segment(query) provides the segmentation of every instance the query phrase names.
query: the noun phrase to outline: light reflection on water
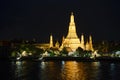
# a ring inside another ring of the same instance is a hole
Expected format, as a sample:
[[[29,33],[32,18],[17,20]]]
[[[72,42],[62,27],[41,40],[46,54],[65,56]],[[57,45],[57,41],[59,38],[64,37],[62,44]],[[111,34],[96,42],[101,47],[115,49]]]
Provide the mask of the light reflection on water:
[[[63,67],[61,75],[62,75],[62,79],[65,80],[76,80],[81,79],[79,80],[84,80],[84,75],[83,66],[82,65],[78,66],[78,63],[74,61],[67,61],[67,63],[66,61],[64,65],[62,65]],[[80,64],[81,64],[81,63],[80,62]],[[80,67],[80,68],[79,69],[79,67]]]
[[[10,62],[10,66],[11,65],[8,70],[9,70],[8,73],[12,75],[8,75],[9,79],[11,77],[12,79],[10,80],[120,80],[119,75],[120,77],[120,63],[103,62],[84,62],[68,61],[50,61],[46,62],[32,61],[19,61],[15,62]]]

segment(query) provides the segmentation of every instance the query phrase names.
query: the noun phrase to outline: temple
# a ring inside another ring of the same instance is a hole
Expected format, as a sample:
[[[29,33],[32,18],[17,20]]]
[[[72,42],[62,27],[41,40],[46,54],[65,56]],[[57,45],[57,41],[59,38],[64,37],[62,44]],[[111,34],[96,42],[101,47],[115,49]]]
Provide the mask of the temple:
[[[94,51],[92,41],[92,37],[90,34],[88,41],[86,41],[84,40],[84,36],[82,33],[81,38],[82,39],[79,39],[76,32],[76,28],[74,19],[74,15],[72,11],[70,18],[70,21],[69,26],[68,33],[66,37],[67,38],[63,37],[61,45],[61,47],[58,41],[56,43],[54,47],[53,41],[53,37],[54,36],[50,35],[50,42],[46,44],[42,44],[42,46],[40,43],[39,47],[46,48],[52,48],[50,47],[59,48],[57,49],[61,50],[65,47],[69,47],[72,51],[74,51],[79,47],[80,47],[84,50],[90,51]]]
[[[60,48],[61,51],[63,47],[69,47],[73,50],[71,51],[75,51],[78,47],[80,47],[84,50],[93,51],[94,49],[93,50],[92,40],[92,36],[89,37],[89,42],[88,40],[86,44],[85,45],[84,37],[83,33],[81,36],[81,40],[79,39],[76,32],[76,28],[74,18],[73,12],[72,11],[70,18],[69,28],[67,37],[62,41],[62,44]]]
[[[50,37],[50,41],[49,48],[53,47],[53,37],[51,33]]]
[[[76,32],[76,28],[74,20],[74,16],[73,13],[71,13],[69,26],[68,35],[67,36],[62,43],[62,46],[60,48],[62,49],[64,47],[70,47],[74,52],[79,46],[80,48],[80,41],[78,37]]]

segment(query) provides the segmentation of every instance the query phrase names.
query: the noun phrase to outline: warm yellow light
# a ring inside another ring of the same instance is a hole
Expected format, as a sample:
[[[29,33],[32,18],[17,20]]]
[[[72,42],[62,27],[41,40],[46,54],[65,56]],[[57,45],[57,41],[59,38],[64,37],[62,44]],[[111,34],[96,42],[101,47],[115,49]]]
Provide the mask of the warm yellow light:
[[[85,76],[84,71],[83,67],[84,69],[83,64],[84,63],[79,63],[79,64],[75,61],[66,61],[64,64],[64,65],[63,69],[64,67],[63,72],[65,73],[61,76],[66,80],[76,80],[81,79],[79,80],[84,80]]]
[[[84,37],[83,33],[81,36],[81,40],[79,39],[76,32],[76,28],[74,20],[74,16],[73,13],[71,13],[69,27],[68,34],[66,38],[62,41],[62,45],[61,45],[60,49],[64,47],[69,47],[74,51],[79,47],[80,47],[84,50],[89,50],[93,51],[92,40],[92,36],[89,37],[89,41],[85,44]]]
[[[74,16],[72,12],[71,14],[70,18],[70,22],[68,34],[66,38],[64,39],[63,43],[62,43],[64,47],[70,47],[74,52],[79,46],[80,48],[80,41],[78,37],[76,32],[76,28],[74,20]]]

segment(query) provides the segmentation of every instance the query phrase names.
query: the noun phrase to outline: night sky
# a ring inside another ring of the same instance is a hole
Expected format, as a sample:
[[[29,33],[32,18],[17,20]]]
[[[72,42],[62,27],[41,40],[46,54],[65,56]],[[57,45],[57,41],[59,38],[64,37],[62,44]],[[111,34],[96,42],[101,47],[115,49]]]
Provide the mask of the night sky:
[[[53,34],[54,41],[59,40],[61,39],[63,35],[66,37],[69,24],[69,21],[71,12],[74,12],[75,20],[77,31],[78,36],[80,37],[82,33],[84,34],[86,38],[91,34],[93,36],[93,40],[96,41],[107,40],[111,41],[112,40],[116,41],[120,40],[120,4],[118,1],[120,0],[1,0],[0,3],[0,40],[5,40],[20,39],[31,40],[35,38],[37,41],[44,42],[49,42],[49,38],[50,34]]]

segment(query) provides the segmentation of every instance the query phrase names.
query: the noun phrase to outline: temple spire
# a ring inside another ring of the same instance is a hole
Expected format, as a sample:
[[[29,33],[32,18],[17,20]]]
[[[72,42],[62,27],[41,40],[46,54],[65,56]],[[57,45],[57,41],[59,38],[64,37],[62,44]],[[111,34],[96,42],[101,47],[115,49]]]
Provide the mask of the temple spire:
[[[78,38],[76,31],[76,26],[75,25],[73,12],[71,12],[70,20],[68,33],[67,38]]]
[[[74,23],[74,16],[72,11],[71,14],[70,23]]]
[[[73,12],[71,12],[69,26],[69,28],[67,36],[63,41],[61,47],[61,48],[65,47],[69,47],[73,50],[71,51],[75,51],[79,46],[80,48],[80,41],[78,37],[76,32],[76,28],[74,18]]]
[[[53,47],[53,37],[51,33],[50,38],[50,47],[49,45],[50,48]]]
[[[81,48],[84,49],[85,49],[84,42],[84,35],[82,33],[81,38]]]
[[[92,36],[90,34],[89,38],[89,42],[90,50],[93,51],[94,51],[92,43]]]

